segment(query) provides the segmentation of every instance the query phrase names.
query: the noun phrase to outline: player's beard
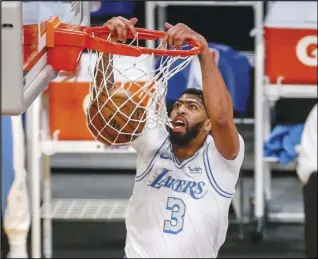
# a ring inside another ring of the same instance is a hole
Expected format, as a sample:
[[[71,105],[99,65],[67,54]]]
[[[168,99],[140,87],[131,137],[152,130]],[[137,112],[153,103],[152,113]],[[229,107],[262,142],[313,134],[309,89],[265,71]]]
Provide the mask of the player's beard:
[[[181,132],[174,132],[172,128],[168,127],[169,135],[169,139],[171,143],[180,146],[185,146],[192,140],[198,136],[202,127],[204,123],[204,121],[188,126],[190,125],[186,125],[185,128],[185,133]]]

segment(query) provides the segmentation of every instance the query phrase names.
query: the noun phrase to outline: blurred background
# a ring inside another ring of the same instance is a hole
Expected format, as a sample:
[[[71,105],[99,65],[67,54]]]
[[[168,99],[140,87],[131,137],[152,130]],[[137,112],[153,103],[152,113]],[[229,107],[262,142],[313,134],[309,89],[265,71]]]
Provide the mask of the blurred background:
[[[219,67],[229,88],[234,103],[235,121],[246,146],[245,157],[235,196],[230,211],[230,225],[226,240],[219,253],[219,258],[306,258],[305,247],[303,184],[299,179],[297,172],[298,149],[306,120],[317,101],[317,24],[313,33],[316,37],[312,49],[307,50],[308,56],[316,61],[316,65],[296,64],[288,56],[295,56],[296,41],[306,36],[301,33],[297,40],[297,32],[289,30],[297,28],[306,31],[313,28],[312,22],[317,23],[317,12],[308,1],[300,7],[298,2],[260,2],[247,5],[242,5],[237,2],[222,1],[212,5],[200,2],[194,5],[185,3],[176,5],[168,2],[154,2],[150,4],[144,1],[90,1],[90,26],[100,26],[111,17],[119,15],[129,18],[138,17],[138,27],[148,28],[154,20],[154,29],[163,30],[163,22],[167,21],[172,24],[184,23],[205,37],[217,59]],[[124,213],[134,182],[136,154],[130,147],[110,148],[89,144],[81,134],[86,125],[70,125],[67,121],[59,122],[55,121],[58,114],[52,115],[54,111],[62,111],[57,101],[53,104],[46,100],[57,93],[49,91],[43,95],[43,120],[53,139],[55,131],[78,132],[79,139],[58,138],[54,141],[61,142],[51,156],[41,154],[42,196],[42,240],[44,257],[49,255],[55,258],[124,258],[125,235]],[[170,81],[168,87],[167,105],[169,110],[180,92],[188,85],[197,86],[197,81],[189,82],[190,69],[182,72]],[[8,245],[6,236],[2,230],[2,258],[6,256]],[[84,116],[84,111],[82,107],[73,109],[73,116]],[[264,65],[264,80],[257,80],[255,74],[261,72]],[[264,55],[257,48],[257,44],[262,44],[266,47]],[[44,206],[49,203],[51,207],[51,213],[47,212]],[[30,230],[27,249],[31,250]],[[72,102],[81,104],[84,100],[80,99]],[[260,143],[256,138],[256,134],[261,134]],[[262,152],[255,150],[257,142]],[[50,84],[59,84],[58,79]],[[257,86],[262,89],[256,94]],[[284,78],[281,84],[279,76]],[[256,112],[262,116],[256,118]],[[257,123],[259,131],[255,133]],[[262,28],[267,34],[262,34]]]

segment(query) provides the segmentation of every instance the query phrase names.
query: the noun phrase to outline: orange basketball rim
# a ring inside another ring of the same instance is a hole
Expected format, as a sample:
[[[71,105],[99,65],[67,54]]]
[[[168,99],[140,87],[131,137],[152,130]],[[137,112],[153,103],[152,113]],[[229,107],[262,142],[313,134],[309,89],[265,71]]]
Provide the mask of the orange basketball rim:
[[[193,56],[199,54],[201,46],[198,42],[189,40],[187,44],[193,48],[186,50],[178,50],[154,49],[137,46],[133,46],[116,42],[107,41],[106,39],[109,34],[109,29],[105,26],[98,26],[94,27],[70,25],[70,24],[61,23],[58,17],[53,17],[47,21],[46,29],[48,54],[48,63],[56,70],[64,70],[71,71],[75,69],[80,59],[80,57],[84,49],[89,49],[105,53],[121,55],[138,57],[143,54],[153,54],[159,56],[175,56],[184,57]],[[141,28],[136,28],[137,34],[137,38],[141,40],[155,40],[162,39],[166,33],[159,31]],[[127,36],[128,39],[133,39],[136,37],[130,32]]]

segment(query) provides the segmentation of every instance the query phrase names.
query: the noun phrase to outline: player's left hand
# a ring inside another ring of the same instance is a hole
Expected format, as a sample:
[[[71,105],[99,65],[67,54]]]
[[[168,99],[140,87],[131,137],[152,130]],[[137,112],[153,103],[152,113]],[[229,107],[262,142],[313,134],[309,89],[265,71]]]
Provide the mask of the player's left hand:
[[[201,52],[202,52],[208,48],[208,44],[206,40],[203,36],[189,28],[186,24],[179,23],[174,26],[166,22],[165,26],[167,30],[162,42],[162,46],[165,46],[167,42],[170,49],[171,48],[175,47],[176,49],[180,49],[182,45],[182,43],[188,40],[193,40],[198,42],[201,46]]]

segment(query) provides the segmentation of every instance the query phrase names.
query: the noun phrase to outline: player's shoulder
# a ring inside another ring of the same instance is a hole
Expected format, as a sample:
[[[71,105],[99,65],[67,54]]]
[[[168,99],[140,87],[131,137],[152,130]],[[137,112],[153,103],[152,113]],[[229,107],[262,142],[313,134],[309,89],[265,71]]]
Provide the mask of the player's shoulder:
[[[245,144],[243,139],[241,135],[238,132],[240,147],[238,155],[232,160],[228,160],[221,155],[218,151],[213,138],[210,134],[207,138],[206,141],[206,147],[208,156],[207,159],[213,159],[213,160],[226,165],[227,166],[233,168],[240,168],[242,164],[244,158],[245,148]]]
[[[234,191],[243,162],[244,156],[244,150],[245,150],[243,138],[239,134],[240,149],[238,155],[232,160],[228,160],[221,155],[218,151],[212,136],[209,136],[206,141],[207,141],[207,145],[205,145],[205,150],[203,153],[203,163],[209,180],[212,186],[218,190],[218,193],[222,193],[226,196],[223,197],[233,197]]]
[[[132,147],[136,149],[137,153],[140,154],[156,152],[164,143],[165,142],[167,142],[168,137],[168,133],[165,127],[161,125],[157,125],[156,127],[149,127],[149,126],[145,128],[140,136],[132,143]]]
[[[212,136],[212,135],[209,134],[206,139],[205,141],[207,145],[205,146],[209,146],[213,148],[216,148],[215,142]],[[240,134],[238,133],[239,140],[240,146],[240,151],[245,149],[245,145],[244,140]]]

